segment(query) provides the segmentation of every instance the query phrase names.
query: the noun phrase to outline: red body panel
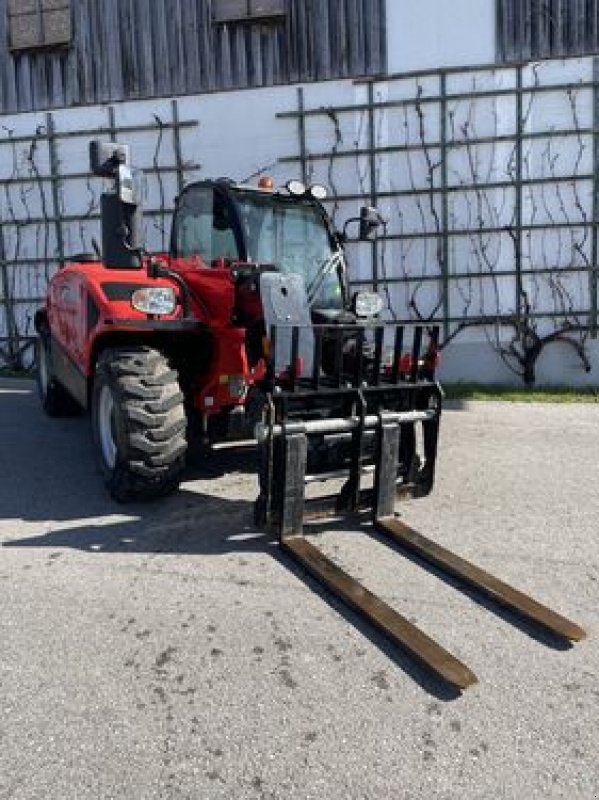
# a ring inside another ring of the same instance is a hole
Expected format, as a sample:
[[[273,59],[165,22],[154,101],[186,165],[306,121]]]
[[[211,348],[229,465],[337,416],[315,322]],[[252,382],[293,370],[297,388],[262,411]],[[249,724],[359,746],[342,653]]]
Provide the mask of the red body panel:
[[[86,307],[86,282],[81,272],[72,266],[58,272],[52,280],[50,284],[47,296],[47,308],[48,318],[53,337],[81,371],[87,374],[87,314],[83,312]]]
[[[180,274],[186,281],[192,293],[194,304],[194,315],[211,327],[227,326],[231,324],[235,302],[235,288],[230,269],[205,266],[198,257],[187,259],[169,259],[165,257],[170,269]]]
[[[48,289],[46,309],[51,332],[61,351],[89,381],[95,369],[94,356],[102,346],[102,338],[119,332],[127,334],[138,341],[152,336],[151,317],[134,309],[129,297],[135,286],[170,286],[176,291],[179,302],[173,315],[159,317],[160,322],[183,320],[182,293],[176,282],[168,278],[149,279],[145,268],[134,270],[107,269],[101,262],[68,264],[54,276]],[[197,388],[193,403],[199,410],[209,415],[244,402],[243,392],[238,391],[240,379],[247,387],[264,374],[262,364],[253,370],[249,370],[245,344],[246,329],[235,325],[236,288],[230,269],[223,265],[208,267],[198,259],[172,259],[165,255],[157,257],[164,265],[184,278],[191,292],[191,309],[193,317],[205,326],[202,339],[198,335],[198,346],[206,346],[205,331],[209,330],[212,353],[207,373],[193,378]],[[110,284],[113,299],[107,296],[106,284]],[[230,393],[229,380],[232,375],[235,389]]]

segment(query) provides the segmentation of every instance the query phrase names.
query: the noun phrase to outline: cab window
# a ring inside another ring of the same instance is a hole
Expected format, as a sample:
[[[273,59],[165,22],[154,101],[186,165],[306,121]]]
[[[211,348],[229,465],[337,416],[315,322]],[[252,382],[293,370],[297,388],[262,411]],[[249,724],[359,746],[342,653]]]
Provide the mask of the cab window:
[[[238,247],[227,204],[221,194],[208,187],[198,187],[187,191],[180,201],[176,215],[173,239],[173,255],[181,257],[199,256],[204,263],[209,264],[219,258],[233,260],[239,258]]]

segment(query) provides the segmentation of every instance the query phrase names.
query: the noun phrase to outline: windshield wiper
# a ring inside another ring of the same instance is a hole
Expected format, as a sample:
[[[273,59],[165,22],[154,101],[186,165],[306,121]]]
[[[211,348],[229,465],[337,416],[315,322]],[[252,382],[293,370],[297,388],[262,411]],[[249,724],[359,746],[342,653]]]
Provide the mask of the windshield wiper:
[[[306,290],[308,305],[312,303],[316,296],[326,276],[334,269],[339,267],[342,261],[342,251],[338,250],[320,264],[315,275]]]

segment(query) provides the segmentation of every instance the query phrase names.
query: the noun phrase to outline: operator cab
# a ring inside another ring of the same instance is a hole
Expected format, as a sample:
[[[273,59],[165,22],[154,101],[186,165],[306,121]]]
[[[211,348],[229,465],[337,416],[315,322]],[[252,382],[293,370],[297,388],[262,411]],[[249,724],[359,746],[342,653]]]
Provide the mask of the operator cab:
[[[198,256],[204,264],[225,264],[259,270],[265,269],[303,277],[309,306],[313,309],[340,311],[347,307],[346,269],[343,251],[321,203],[307,191],[301,195],[240,185],[224,180],[196,182],[184,190],[177,201],[171,243],[172,256],[183,258]]]

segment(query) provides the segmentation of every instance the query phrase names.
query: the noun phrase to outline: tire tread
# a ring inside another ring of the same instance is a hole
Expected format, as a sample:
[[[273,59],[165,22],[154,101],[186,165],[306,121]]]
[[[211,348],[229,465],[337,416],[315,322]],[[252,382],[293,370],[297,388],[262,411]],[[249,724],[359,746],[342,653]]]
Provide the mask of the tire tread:
[[[119,407],[125,433],[123,446],[116,466],[112,471],[103,466],[107,485],[113,497],[119,501],[148,499],[169,493],[178,487],[184,469],[187,446],[184,397],[180,389],[176,370],[172,369],[164,353],[149,347],[109,348],[101,354],[96,368],[96,380],[98,387],[108,382],[119,401]]]

